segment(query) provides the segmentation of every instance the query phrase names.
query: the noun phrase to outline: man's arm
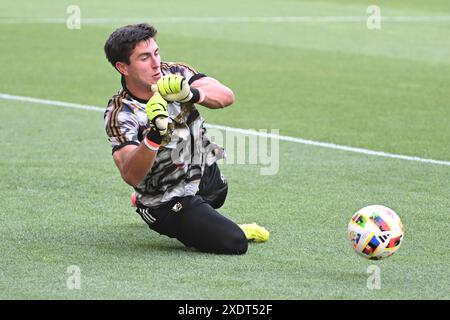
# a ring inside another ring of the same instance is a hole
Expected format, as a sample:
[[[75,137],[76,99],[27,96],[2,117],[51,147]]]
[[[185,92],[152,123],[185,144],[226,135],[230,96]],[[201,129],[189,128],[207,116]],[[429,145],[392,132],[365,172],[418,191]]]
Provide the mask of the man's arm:
[[[182,103],[187,102],[196,103],[212,109],[224,108],[234,103],[235,98],[232,90],[222,84],[217,80],[210,77],[204,76],[195,80],[190,85],[184,76],[176,74],[170,74],[164,76],[151,86],[151,91],[160,93],[166,101],[177,101]]]
[[[118,150],[113,153],[113,158],[115,163],[119,170],[124,181],[135,188],[148,173],[152,169],[157,152],[156,150],[150,150],[143,141],[139,146],[133,145],[127,145]]]
[[[114,152],[113,157],[114,161],[120,172],[123,180],[135,188],[149,172],[153,165],[162,140],[162,136],[167,132],[167,117],[168,119],[167,103],[159,93],[154,93],[147,103],[146,108],[147,117],[151,123],[150,128],[139,146],[133,145],[126,145]],[[164,126],[159,128],[158,124]]]
[[[204,93],[203,101],[197,103],[199,104],[212,109],[224,108],[234,103],[235,97],[233,91],[229,88],[222,84],[217,80],[213,78],[209,77],[204,77],[194,81],[191,85],[191,87],[202,91],[203,95]]]

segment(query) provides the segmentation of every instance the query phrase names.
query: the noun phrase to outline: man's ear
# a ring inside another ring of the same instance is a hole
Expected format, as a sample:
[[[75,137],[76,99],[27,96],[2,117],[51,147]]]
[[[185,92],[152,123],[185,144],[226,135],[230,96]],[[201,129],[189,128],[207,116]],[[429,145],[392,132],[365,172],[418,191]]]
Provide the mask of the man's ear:
[[[115,66],[116,68],[122,75],[127,76],[128,76],[128,69],[126,64],[122,62],[119,62],[119,61],[115,63]]]

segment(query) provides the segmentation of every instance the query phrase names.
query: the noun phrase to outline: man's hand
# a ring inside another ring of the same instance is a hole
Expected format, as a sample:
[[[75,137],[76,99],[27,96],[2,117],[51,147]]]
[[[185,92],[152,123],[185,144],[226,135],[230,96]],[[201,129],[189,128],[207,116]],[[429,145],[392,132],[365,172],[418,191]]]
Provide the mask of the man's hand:
[[[147,103],[146,107],[146,111],[148,118],[152,124],[155,129],[158,130],[161,136],[167,133],[168,120],[167,101],[161,97],[161,95],[156,91]]]
[[[157,81],[156,85],[152,85],[152,91],[158,91],[162,96],[166,100],[171,102],[176,101],[183,103],[186,102],[198,102],[199,98],[196,89],[191,89],[188,83],[184,77],[180,75],[170,74],[171,75],[166,75]],[[196,96],[196,101],[192,101],[195,94]]]

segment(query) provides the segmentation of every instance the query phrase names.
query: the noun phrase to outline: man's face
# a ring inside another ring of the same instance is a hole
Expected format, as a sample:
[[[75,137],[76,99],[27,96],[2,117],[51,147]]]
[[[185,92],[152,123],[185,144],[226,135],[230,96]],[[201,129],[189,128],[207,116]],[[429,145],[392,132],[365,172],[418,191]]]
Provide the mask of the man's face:
[[[126,76],[132,81],[141,86],[147,86],[156,83],[161,77],[161,72],[160,68],[161,60],[159,53],[159,49],[157,44],[153,38],[139,42],[134,49],[130,57],[130,64],[125,66],[126,74],[123,74]]]

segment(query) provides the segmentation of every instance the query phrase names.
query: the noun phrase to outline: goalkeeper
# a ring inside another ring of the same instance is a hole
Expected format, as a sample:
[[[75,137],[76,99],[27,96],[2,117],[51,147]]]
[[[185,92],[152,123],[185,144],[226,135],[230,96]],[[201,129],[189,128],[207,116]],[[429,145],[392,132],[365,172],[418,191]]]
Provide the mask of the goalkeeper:
[[[214,109],[223,108],[234,103],[234,93],[218,81],[199,72],[185,64],[161,62],[158,46],[155,39],[157,30],[147,23],[122,27],[113,32],[105,43],[104,49],[108,60],[121,75],[122,88],[110,100],[104,115],[106,132],[112,145],[112,156],[124,181],[134,187],[133,202],[143,220],[156,232],[177,239],[185,245],[201,251],[222,254],[244,254],[247,250],[249,241],[263,242],[269,239],[268,231],[254,223],[238,225],[215,210],[224,204],[228,189],[227,182],[220,172],[216,161],[223,157],[224,149],[208,140],[202,117],[194,104]]]

